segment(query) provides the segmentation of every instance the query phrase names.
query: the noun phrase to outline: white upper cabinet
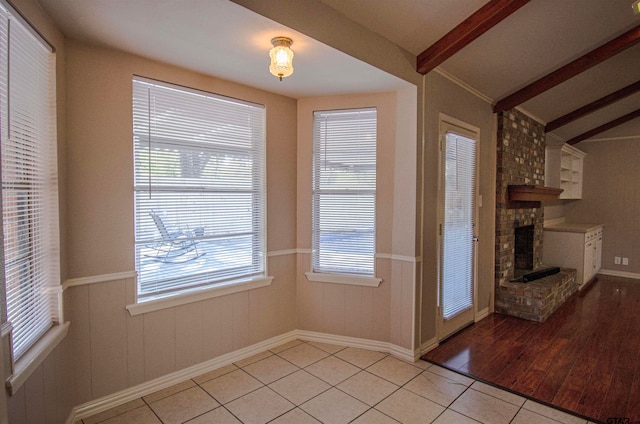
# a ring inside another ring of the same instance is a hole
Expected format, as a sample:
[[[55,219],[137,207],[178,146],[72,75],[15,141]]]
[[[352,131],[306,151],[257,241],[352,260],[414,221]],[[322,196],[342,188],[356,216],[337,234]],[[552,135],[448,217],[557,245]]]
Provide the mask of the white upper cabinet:
[[[559,199],[582,199],[583,173],[583,161],[586,153],[570,145],[564,144],[560,146],[547,145],[546,149],[545,168],[545,185],[551,187],[560,188],[564,191],[560,194]]]

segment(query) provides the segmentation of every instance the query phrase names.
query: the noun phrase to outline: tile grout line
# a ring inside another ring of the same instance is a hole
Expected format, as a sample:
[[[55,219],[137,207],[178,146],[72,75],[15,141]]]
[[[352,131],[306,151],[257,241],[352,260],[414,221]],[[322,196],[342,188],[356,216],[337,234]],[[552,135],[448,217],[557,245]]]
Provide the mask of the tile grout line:
[[[318,419],[300,407],[303,405],[318,397],[332,389],[334,389],[367,406],[367,409],[350,421],[351,423],[372,409],[375,409],[375,405],[377,405],[402,388],[394,383],[389,381],[366,370],[370,367],[383,360],[390,355],[383,353],[383,357],[364,368],[361,367],[335,355],[349,348],[348,346],[334,352],[328,352],[318,347],[309,344],[308,342],[302,341],[303,343],[327,353],[328,355],[304,367],[300,367],[284,358],[279,356],[280,354],[296,347],[300,345],[293,346],[290,348],[273,354],[299,368],[299,371],[303,371],[329,385],[329,388],[315,395],[308,399],[300,405],[294,405],[294,409],[299,409],[306,414],[317,420]],[[397,387],[394,391],[372,406],[355,397],[350,394],[345,392],[338,387],[337,386],[345,381],[362,372],[366,372],[392,384]],[[334,385],[313,374],[305,369],[332,356],[338,360],[342,361],[355,367],[359,370],[354,374],[340,381]],[[376,409],[376,411],[392,419],[397,422],[394,418]],[[290,412],[291,410],[290,410],[268,422],[271,422],[280,417]],[[285,378],[293,373],[276,380],[274,382]],[[281,396],[277,391],[276,393]]]
[[[293,408],[289,409],[278,416],[267,422],[272,422],[296,409],[300,409],[304,413],[317,420],[317,419],[305,411],[305,410],[299,407],[302,405],[297,405],[290,400],[286,398],[269,386],[274,383],[290,376],[300,371],[303,371],[312,376],[329,385],[329,388],[307,400],[303,404],[317,397],[335,387],[329,383],[312,374],[305,370],[305,368],[323,360],[333,355],[333,354],[324,350],[311,345],[304,341],[279,352],[269,351],[272,354],[267,357],[245,365],[245,367],[262,361],[272,356],[276,356],[280,359],[288,363],[297,368],[297,370],[283,376],[267,384],[265,384],[257,378],[255,379],[264,385],[260,388],[265,387],[274,392],[278,396],[279,396],[293,405]],[[285,358],[279,355],[282,353],[299,346],[304,343],[321,351],[328,354],[328,355],[310,364],[305,367],[301,367]],[[244,367],[237,367],[254,378],[248,371],[244,370]],[[256,389],[238,398],[234,399],[235,400],[254,392],[260,389]],[[237,419],[242,423],[242,422],[239,418],[232,414]]]
[[[354,421],[368,412],[373,409],[377,412],[382,414],[397,422],[398,422],[395,418],[390,416],[376,408],[375,407],[398,392],[403,389],[421,398],[429,401],[439,406],[444,407],[444,410],[434,418],[433,422],[436,420],[450,408],[442,405],[436,402],[410,390],[404,387],[428,370],[431,366],[424,369],[408,363],[405,361],[401,361],[421,370],[421,372],[403,384],[399,385],[384,378],[367,370],[372,366],[381,361],[391,355],[386,355],[385,357],[373,363],[366,368],[363,369],[359,372],[366,372],[385,381],[397,387],[395,390],[373,405],[366,404],[369,408],[353,420],[350,422]],[[471,383],[465,390],[449,404],[450,405],[467,390],[469,389],[472,383]],[[335,388],[340,391],[351,397],[354,397],[349,394],[343,391],[336,385]],[[440,376],[448,380],[448,377]],[[478,422],[470,417],[469,417],[471,420]],[[462,384],[451,380],[449,380],[455,382],[453,383]],[[340,384],[347,380],[345,380],[337,384]],[[358,400],[363,403],[365,403],[356,398],[354,399]]]
[[[345,381],[353,376],[351,376],[341,381],[334,385],[313,374],[305,369],[328,358],[332,356],[337,359],[353,366],[359,369],[359,370],[355,375],[365,370],[356,365],[342,359],[336,356],[334,354],[347,349],[349,347],[345,347],[333,353],[324,350],[314,346],[302,340],[302,342],[310,346],[320,350],[328,354],[328,355],[308,365],[303,368],[291,363],[295,366],[299,368],[299,371],[303,371],[315,378],[330,386],[328,388],[306,400],[298,406],[294,404],[295,408],[293,409],[299,409],[306,414],[317,420],[319,420],[300,407],[303,405],[318,397],[332,389],[335,389],[356,400],[360,402],[365,403],[344,392],[337,387],[337,385]],[[292,347],[281,352],[274,354],[280,357],[279,353],[285,352],[298,346],[297,345]],[[292,374],[287,375],[269,384],[271,384],[284,378]],[[282,357],[280,358],[290,363],[287,359]],[[363,414],[367,412],[372,407],[369,407]],[[291,411],[290,410],[281,415],[281,416]],[[277,391],[276,393],[281,396]],[[356,417],[354,420],[358,418]]]
[[[264,387],[268,387],[263,382],[253,376],[242,368],[237,369],[231,372],[241,371],[245,373],[245,374],[259,382],[262,386],[252,390],[228,401],[225,403],[223,403],[217,399],[203,387],[197,383],[195,384],[202,389],[206,393],[222,406],[223,406],[251,393],[252,393]],[[229,372],[210,380],[207,380],[207,382],[214,380],[225,375],[230,374]]]
[[[333,353],[325,351],[322,349],[316,347],[316,349],[319,349],[328,354],[327,356],[316,361],[310,364],[303,368],[299,367],[295,364],[280,356],[280,354],[296,347],[300,345],[297,345],[274,354],[275,355],[297,367],[301,370],[308,373],[316,378],[318,378],[322,381],[329,384],[330,387],[307,400],[300,405],[295,405],[295,409],[297,408],[309,415],[305,410],[300,406],[312,400],[325,393],[333,388],[351,398],[366,405],[367,409],[361,414],[354,418],[351,422],[357,419],[373,409],[377,412],[382,414],[396,421],[395,418],[391,417],[383,412],[375,408],[375,406],[381,403],[397,392],[416,378],[429,368],[430,366],[424,369],[408,363],[405,361],[400,361],[407,364],[420,370],[420,373],[415,376],[406,382],[402,385],[397,385],[397,384],[367,370],[371,367],[380,362],[388,357],[392,356],[388,354],[383,354],[384,356],[363,368],[349,361],[339,357],[336,354],[345,350],[350,347],[345,347]],[[337,386],[352,377],[353,375],[341,381],[334,385],[306,371],[306,368],[329,357],[334,356],[337,360],[343,361],[358,368],[359,370],[354,376],[362,372],[365,372],[389,383],[397,388],[392,392],[379,401],[374,405],[369,405],[357,398],[356,398],[350,394],[345,392],[338,387]],[[438,405],[437,403],[429,399],[423,397],[418,394],[411,391],[412,390],[404,389],[408,391],[415,394],[420,397],[428,400]],[[445,409],[440,415],[450,408],[445,407]],[[316,346],[311,345],[304,341],[302,343],[306,343],[312,347]],[[279,416],[284,415],[292,410],[290,410]],[[284,378],[292,374],[288,374],[287,376],[284,376],[280,379]],[[311,416],[315,419],[318,418]],[[280,380],[279,379],[273,382]]]
[[[301,341],[301,343],[279,352],[278,353],[272,352],[274,355],[296,367],[298,370],[292,373],[285,375],[269,384],[272,384],[300,371],[302,371],[323,382],[330,387],[306,400],[298,406],[270,387],[268,388],[275,392],[279,396],[293,404],[295,407],[267,422],[272,422],[281,417],[296,409],[300,409],[304,413],[316,420],[318,419],[301,408],[302,405],[336,387],[330,383],[325,381],[306,370],[306,368],[323,360],[331,356],[334,356],[333,353],[328,352],[312,345],[305,341]],[[285,358],[279,355],[280,354],[299,346],[303,343],[307,345],[315,348],[327,354],[328,355],[304,367],[301,367]],[[343,348],[337,352],[344,350]]]
[[[229,403],[249,394],[266,387],[272,391],[277,395],[290,402],[295,407],[282,414],[283,415],[294,409],[299,408],[299,405],[297,405],[285,398],[262,381],[256,378],[243,368],[256,363],[257,363],[272,356],[276,356],[286,362],[297,368],[297,370],[279,378],[268,384],[271,384],[283,379],[299,371],[309,372],[304,369],[333,355],[336,359],[343,361],[352,365],[359,369],[358,373],[366,370],[341,358],[335,356],[335,354],[349,348],[345,347],[333,353],[325,351],[324,349],[311,345],[304,341],[300,343],[277,353],[270,350],[266,350],[271,353],[271,355],[247,364],[242,367],[232,363],[236,368],[236,369],[202,382],[203,384],[210,381],[239,370],[241,370],[246,374],[260,383],[261,387],[254,389],[226,403]],[[294,363],[279,355],[281,353],[299,346],[303,343],[328,354],[326,356],[310,364],[305,367],[301,367]],[[146,401],[143,397],[138,398],[144,403],[140,407],[146,407],[162,422],[161,418],[157,415],[151,406],[151,403],[158,402],[188,390],[192,388],[197,387],[206,393],[207,395],[218,403],[219,407],[221,406],[237,419],[239,419],[221,402],[210,393],[199,383],[193,379],[189,379],[194,385],[183,389],[160,398],[150,403]],[[354,397],[344,392],[334,385],[321,379],[331,387],[306,401],[306,402],[333,388],[343,393],[348,396],[353,398]],[[198,415],[200,416],[219,408],[217,407]],[[385,355],[384,357],[368,366],[371,366],[387,357],[389,355]],[[319,378],[311,373],[308,373],[316,378]],[[123,413],[115,416],[124,414],[129,411],[124,411]],[[354,399],[364,403],[355,397]],[[346,380],[346,379],[339,382],[339,384]],[[300,408],[303,412],[307,412]],[[107,419],[100,421],[103,422]],[[372,409],[372,407],[366,410]]]
[[[225,406],[245,396],[255,392],[263,388],[267,388],[273,391],[279,396],[283,397],[261,381],[250,374],[241,367],[238,366],[233,363],[237,368],[237,369],[221,375],[212,379],[206,381],[202,383],[205,383],[214,380],[218,378],[236,371],[241,371],[258,381],[262,386],[241,395],[224,403],[223,403],[217,399],[203,387],[198,383],[194,381],[194,383],[212,398],[219,404],[219,406],[200,415],[195,417],[190,418],[189,422],[190,421],[198,417],[206,414],[220,407],[224,409],[242,424],[244,422],[230,410]],[[259,360],[246,365],[245,366],[251,365],[261,361]],[[293,409],[297,406],[291,402],[295,407],[285,412],[285,414],[289,412]],[[288,400],[284,396],[283,399]],[[277,417],[273,419],[277,419]]]
[[[353,422],[371,410],[375,409],[375,405],[372,406],[355,397],[339,388],[338,386],[350,378],[363,372],[366,372],[392,384],[398,388],[375,404],[377,405],[402,388],[387,380],[366,370],[384,359],[388,356],[387,354],[378,360],[369,365],[365,369],[353,363],[339,357],[335,355],[349,348],[349,346],[332,353],[317,347],[315,349],[319,349],[328,354],[327,356],[300,369],[301,370],[329,385],[329,388],[308,399],[301,404],[295,406],[300,410],[314,419],[317,420],[317,418],[310,414],[300,407],[306,403],[329,391],[329,390],[334,389],[367,406],[366,410],[349,422]],[[331,355],[336,359],[344,362],[357,368],[359,370],[354,374],[335,384],[330,383],[315,375],[305,369],[330,357]],[[376,409],[375,410],[397,422],[394,418]],[[306,342],[302,341],[312,347],[316,347]],[[281,415],[281,416],[286,414],[291,411],[287,411],[286,413]],[[279,353],[286,352],[285,350]],[[287,358],[281,358],[285,360]]]
[[[164,424],[164,422],[153,409],[153,407],[152,409],[149,403],[147,403],[142,397],[140,398],[144,404],[144,406],[150,410],[153,415],[157,418],[160,423]]]
[[[249,394],[266,387],[273,391],[276,394],[281,397],[282,396],[262,381],[256,378],[243,368],[248,366],[259,362],[263,360],[267,359],[272,356],[277,356],[288,363],[297,368],[297,370],[279,378],[268,384],[271,384],[283,379],[299,371],[309,372],[304,369],[327,358],[330,356],[333,356],[337,359],[343,361],[352,365],[359,369],[359,370],[355,375],[361,372],[366,371],[366,368],[362,368],[343,359],[335,356],[335,354],[328,352],[324,350],[311,345],[310,346],[320,350],[328,354],[328,355],[310,364],[303,368],[292,362],[280,356],[279,353],[285,352],[296,347],[303,343],[309,344],[303,341],[301,343],[284,350],[280,352],[276,353],[268,351],[273,354],[266,357],[258,360],[254,362],[244,365],[244,367],[239,366],[234,363],[233,364],[236,368],[236,369],[227,373],[222,374],[214,378],[207,380],[203,383],[213,380],[236,371],[241,370],[246,374],[251,377],[257,380],[262,386],[246,393],[234,399],[228,401],[227,404]],[[237,419],[240,419],[234,415],[224,404],[217,399],[203,387],[197,382],[193,379],[190,379],[194,385],[183,389],[160,398],[150,403],[148,402],[142,397],[138,398],[145,404],[139,407],[145,406],[162,422],[161,418],[157,415],[151,406],[151,403],[153,403],[161,401],[175,395],[183,392],[192,388],[197,387],[206,393],[210,397]],[[347,380],[348,378],[341,381],[334,385],[321,379],[320,380],[330,385],[328,389],[305,401],[305,403],[327,391],[333,388],[358,401],[364,403],[363,402],[338,388],[337,385]],[[283,398],[291,403],[295,407],[280,415],[284,415],[294,409],[299,408],[299,405],[295,405],[294,403],[283,397]],[[370,367],[386,358],[389,355],[385,355],[384,357],[368,366],[367,368]],[[217,407],[212,409],[201,414],[200,416],[210,412],[218,408]],[[373,409],[375,406],[370,406],[366,404],[369,408],[363,413],[366,413],[369,409]],[[402,386],[399,386],[392,394],[398,391]],[[344,348],[337,351],[335,353],[345,350],[347,347]],[[316,378],[319,378],[311,373],[308,373]],[[376,376],[386,381],[389,381],[379,376]],[[307,412],[300,408],[303,412]],[[386,397],[383,400],[387,398],[391,394]],[[376,405],[381,402],[380,400]],[[119,414],[115,416],[122,415],[122,414]],[[124,413],[129,411],[125,411]]]
[[[518,406],[518,410],[509,422],[512,423],[518,415],[525,407],[527,399],[519,406],[508,401],[495,396],[472,387],[474,383],[480,381],[473,378],[467,377],[471,382],[467,387],[446,406],[440,404],[431,399],[409,389],[406,386],[432,368],[433,364],[423,368],[381,352],[382,357],[363,368],[349,361],[335,355],[344,351],[350,347],[344,347],[332,353],[303,341],[300,343],[277,353],[268,350],[271,354],[256,361],[246,364],[242,367],[233,363],[231,364],[236,368],[212,378],[199,383],[195,381],[195,378],[189,379],[193,385],[177,391],[160,398],[150,403],[141,397],[139,398],[144,404],[138,407],[146,407],[150,409],[154,416],[163,422],[150,405],[153,403],[158,402],[196,387],[205,392],[209,397],[217,402],[219,406],[205,412],[197,416],[190,418],[193,419],[211,412],[219,407],[221,407],[235,418],[243,422],[213,395],[206,390],[202,385],[206,383],[234,372],[240,370],[245,374],[253,378],[260,383],[259,387],[244,394],[228,401],[227,404],[265,387],[278,396],[289,402],[293,407],[274,418],[270,422],[279,418],[287,414],[298,408],[302,413],[318,419],[301,408],[302,405],[334,388],[341,393],[367,406],[365,410],[351,421],[356,420],[373,409],[378,413],[380,413],[396,421],[396,419],[377,409],[376,406],[383,402],[398,392],[403,389],[419,397],[430,401],[439,406],[444,406],[444,410],[434,418],[434,422],[448,410],[457,413],[451,406],[466,393],[471,389],[477,392],[511,405]],[[270,387],[270,385],[294,374],[301,370],[325,383],[330,387],[298,405],[288,399]],[[370,405],[339,388],[338,386],[358,374],[365,372],[393,385],[395,389],[374,404]],[[326,381],[307,371],[307,368],[322,361],[331,357],[331,356],[356,368],[357,370],[354,374],[334,384]],[[295,370],[267,384],[255,377],[244,368],[270,358],[275,356],[296,368]],[[400,385],[368,370],[388,357],[396,360],[403,364],[409,365],[419,371],[416,375]],[[280,355],[282,353],[301,345],[302,343],[319,350],[328,355],[303,367],[299,366]],[[431,373],[436,375],[455,384],[465,385],[465,384],[433,372],[432,369]],[[555,419],[530,411],[533,413],[560,423]],[[467,417],[475,422],[477,422],[476,418]],[[115,416],[123,415],[126,411]],[[80,421],[84,424],[84,419]],[[466,417],[466,414],[460,414]]]
[[[451,409],[450,410],[465,417],[482,424],[483,423],[479,421],[474,418],[467,415],[463,413],[450,408],[453,404],[469,390],[471,390],[471,385],[474,383],[472,383],[467,386],[465,390],[452,401],[446,409],[447,410]],[[475,379],[474,382],[476,381]]]

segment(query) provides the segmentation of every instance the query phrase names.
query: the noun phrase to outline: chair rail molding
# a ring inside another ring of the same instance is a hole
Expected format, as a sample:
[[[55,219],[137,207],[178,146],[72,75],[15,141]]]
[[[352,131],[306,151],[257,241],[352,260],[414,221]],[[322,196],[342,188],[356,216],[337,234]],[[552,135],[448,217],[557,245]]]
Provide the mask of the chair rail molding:
[[[67,288],[99,283],[133,278],[137,278],[137,271],[126,271],[124,272],[119,272],[86,277],[81,277],[69,279],[65,280],[61,287],[64,292]]]

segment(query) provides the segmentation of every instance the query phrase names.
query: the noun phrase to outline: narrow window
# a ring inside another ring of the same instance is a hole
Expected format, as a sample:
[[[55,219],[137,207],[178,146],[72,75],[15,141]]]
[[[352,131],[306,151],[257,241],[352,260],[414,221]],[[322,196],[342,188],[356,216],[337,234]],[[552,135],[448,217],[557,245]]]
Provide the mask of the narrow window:
[[[346,110],[318,111],[314,113],[313,130],[313,215],[312,265],[314,272],[370,276],[374,276],[376,225],[376,108]]]
[[[46,333],[58,319],[58,303],[54,288],[60,288],[56,131],[55,88],[55,56],[50,49],[16,14],[0,5],[0,117],[2,184],[2,216],[3,252],[7,319],[12,325],[12,351],[15,362]]]
[[[133,81],[133,107],[135,187],[135,259],[138,276],[138,301],[191,292],[223,283],[232,283],[265,275],[265,112],[263,106],[187,88],[136,77]]]

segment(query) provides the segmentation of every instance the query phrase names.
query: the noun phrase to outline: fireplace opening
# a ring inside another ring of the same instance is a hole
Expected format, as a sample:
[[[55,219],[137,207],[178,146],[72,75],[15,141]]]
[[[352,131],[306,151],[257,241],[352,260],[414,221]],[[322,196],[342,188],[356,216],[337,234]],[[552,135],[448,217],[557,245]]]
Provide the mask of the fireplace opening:
[[[535,247],[535,225],[521,226],[515,227],[514,252],[514,279],[510,282],[520,282],[525,283],[556,274],[560,271],[559,267],[535,267],[535,257],[534,253]]]
[[[535,229],[534,225],[515,227],[515,238],[514,245],[515,249],[514,262],[514,276],[519,277],[534,270],[534,239]]]

